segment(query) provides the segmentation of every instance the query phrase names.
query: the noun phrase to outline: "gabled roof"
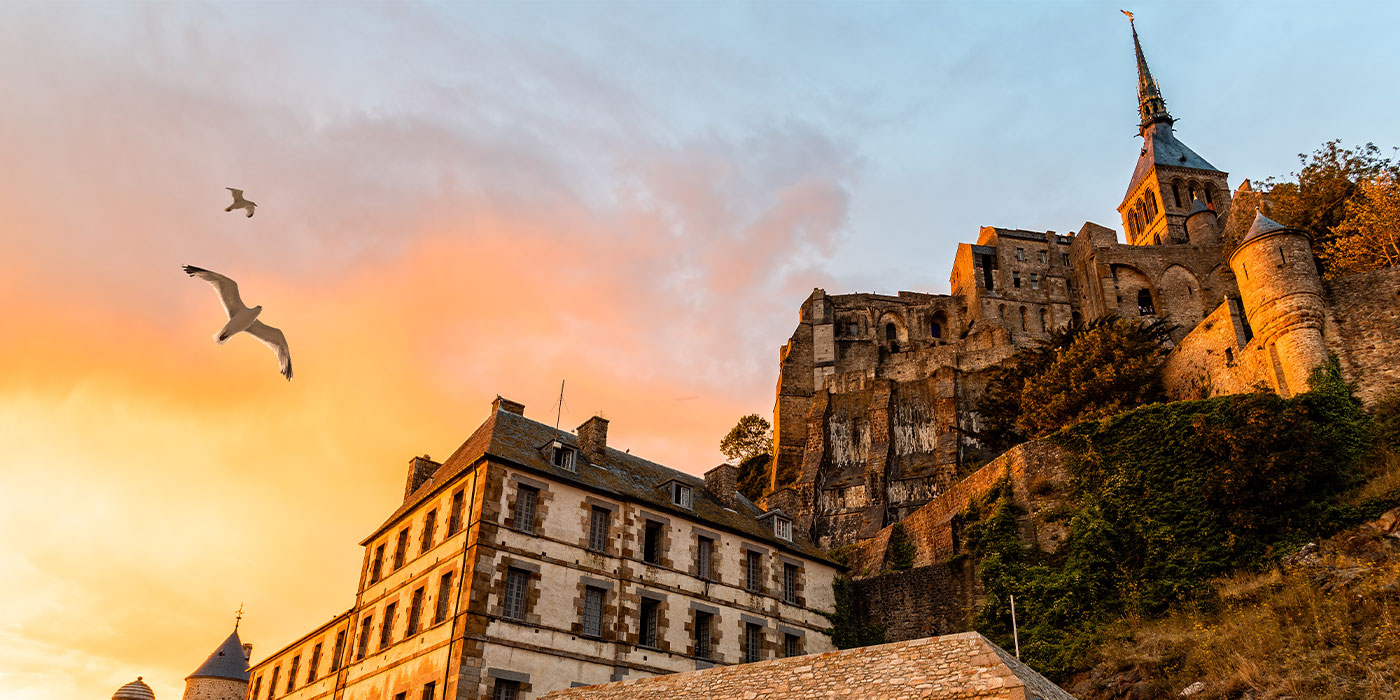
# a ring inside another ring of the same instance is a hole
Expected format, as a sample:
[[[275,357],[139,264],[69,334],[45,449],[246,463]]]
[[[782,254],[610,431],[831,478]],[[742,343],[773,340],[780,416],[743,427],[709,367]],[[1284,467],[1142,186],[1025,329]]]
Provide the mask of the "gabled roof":
[[[1072,696],[974,631],[937,637],[786,658],[560,690],[544,696],[547,700],[678,700],[684,698],[705,698],[709,700],[739,700],[743,698],[781,698],[785,700],[827,700],[835,692],[843,692],[841,696],[874,700],[903,700],[907,698],[976,699],[1075,700]]]
[[[1204,171],[1221,172],[1175,137],[1171,123],[1155,123],[1146,128],[1143,135],[1144,143],[1123,201],[1126,202],[1144,178],[1157,166],[1194,169]]]
[[[248,665],[236,628],[219,646],[186,680],[197,678],[220,678],[238,680],[245,682],[249,680]]]
[[[490,457],[537,473],[554,481],[573,485],[611,497],[643,505],[659,513],[673,513],[682,518],[694,520],[821,561],[829,561],[817,547],[796,532],[791,542],[777,538],[770,528],[757,520],[765,512],[738,493],[736,510],[727,508],[706,491],[703,478],[673,469],[612,448],[605,449],[605,464],[590,463],[579,446],[577,436],[537,422],[510,411],[496,410],[443,464],[428,482],[415,491],[363,544],[367,544],[424,500],[448,485],[484,457]],[[540,447],[556,439],[578,451],[574,472],[554,466]],[[692,508],[684,509],[672,504],[666,489],[657,488],[673,480],[692,488]]]

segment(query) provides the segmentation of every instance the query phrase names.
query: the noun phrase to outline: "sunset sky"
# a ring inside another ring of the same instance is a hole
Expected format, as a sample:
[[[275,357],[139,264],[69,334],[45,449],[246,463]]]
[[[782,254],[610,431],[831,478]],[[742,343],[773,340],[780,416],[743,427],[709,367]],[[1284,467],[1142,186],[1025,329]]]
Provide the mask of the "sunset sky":
[[[418,453],[444,458],[484,419],[495,394],[525,403],[526,415],[552,422],[560,380],[568,380],[561,422],[570,429],[599,411],[611,420],[609,444],[696,474],[721,462],[717,442],[742,413],[771,415],[778,354],[813,286],[832,292],[946,291],[956,242],[974,240],[980,225],[1075,231],[1088,219],[1112,227],[1139,148],[1131,35],[1117,3],[559,3],[384,4],[0,2],[0,501],[0,699],[100,700],[141,674],[162,700],[179,699],[184,679],[228,633],[240,602],[247,611],[240,631],[259,659],[352,604],[360,542],[400,501],[407,460]],[[1392,45],[1400,4],[1146,3],[1135,9],[1144,46],[1184,141],[1237,182],[1287,173],[1324,140],[1400,146],[1399,52]],[[284,381],[269,350],[244,334],[219,347],[211,338],[225,321],[212,288],[181,273],[181,263],[226,273],[290,341],[296,380]],[[255,218],[223,212],[231,185],[259,204]]]

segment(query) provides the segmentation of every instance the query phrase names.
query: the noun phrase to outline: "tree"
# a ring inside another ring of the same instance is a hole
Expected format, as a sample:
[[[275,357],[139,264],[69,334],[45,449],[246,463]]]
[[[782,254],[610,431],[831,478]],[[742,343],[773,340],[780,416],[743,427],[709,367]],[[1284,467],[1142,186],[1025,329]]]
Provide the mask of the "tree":
[[[763,418],[756,414],[749,414],[740,418],[737,423],[720,442],[720,450],[729,459],[743,462],[760,455],[771,454],[772,446],[771,425]]]
[[[1319,246],[1318,255],[1324,263],[1328,277],[1374,270],[1400,264],[1400,182],[1390,173],[1385,172],[1360,182],[1354,195],[1347,201],[1345,217],[1334,229],[1335,238]]]
[[[1158,371],[1166,354],[1165,344],[1169,329],[1163,321],[1142,321],[1107,315],[1085,324],[1075,323],[1055,331],[1037,346],[1020,351],[992,374],[977,409],[981,426],[977,438],[993,451],[1000,451],[1026,439],[1043,436],[1073,423],[1108,416],[1159,400],[1163,392]]]

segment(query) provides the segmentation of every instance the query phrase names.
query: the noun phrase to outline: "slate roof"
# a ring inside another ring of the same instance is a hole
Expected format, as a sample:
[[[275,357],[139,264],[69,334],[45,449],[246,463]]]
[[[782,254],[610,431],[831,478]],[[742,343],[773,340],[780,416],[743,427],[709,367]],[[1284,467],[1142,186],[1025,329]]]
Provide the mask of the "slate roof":
[[[826,700],[834,696],[872,700],[904,700],[908,698],[927,698],[971,700],[1075,700],[1072,696],[974,631],[937,637],[750,663],[555,691],[543,697],[547,700],[736,700],[756,698],[781,698],[785,700]]]
[[[1263,215],[1261,211],[1256,211],[1256,216],[1248,231],[1241,241],[1243,243],[1279,230],[1290,228]]]
[[[1156,123],[1147,128],[1143,137],[1144,143],[1124,199],[1125,203],[1140,183],[1155,166],[1164,166],[1221,172],[1175,137],[1172,125],[1165,123]]]
[[[740,494],[736,494],[739,508],[731,511],[705,491],[703,478],[673,469],[609,447],[606,451],[606,465],[590,464],[581,451],[576,454],[576,471],[572,472],[555,466],[548,460],[546,446],[554,439],[579,450],[578,436],[498,408],[437,470],[425,483],[412,493],[394,513],[361,544],[367,544],[426,499],[444,487],[484,457],[491,457],[550,479],[644,506],[659,514],[666,513],[703,523],[813,559],[829,562],[819,549],[794,529],[794,541],[779,540],[772,532],[771,524],[757,522],[764,511]],[[671,503],[669,494],[659,487],[672,479],[692,487],[692,509],[684,509]]]
[[[1192,215],[1199,213],[1211,211],[1209,207],[1198,197],[1193,200],[1190,210],[1188,214],[1188,218]]]
[[[186,677],[186,680],[197,678],[220,678],[238,680],[246,682],[249,680],[248,665],[236,628],[193,673]]]
[[[116,691],[112,697],[112,700],[154,700],[154,694],[150,687],[143,682],[142,677],[138,677],[136,680],[123,686]]]

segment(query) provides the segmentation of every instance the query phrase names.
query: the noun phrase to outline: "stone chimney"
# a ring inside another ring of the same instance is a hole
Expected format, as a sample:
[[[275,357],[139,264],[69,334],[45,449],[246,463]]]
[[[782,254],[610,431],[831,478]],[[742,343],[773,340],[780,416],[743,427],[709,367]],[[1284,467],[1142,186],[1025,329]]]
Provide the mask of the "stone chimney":
[[[493,413],[503,410],[507,412],[519,415],[523,415],[524,405],[520,403],[509,400],[497,395],[492,404],[492,409]]]
[[[245,662],[250,660],[253,647],[252,643],[243,643],[242,645],[243,653],[245,658]]]
[[[705,488],[708,493],[726,507],[732,509],[738,510],[738,496],[737,485],[739,469],[733,465],[722,464],[704,473]]]
[[[426,455],[412,458],[409,463],[404,495],[405,500],[434,474],[441,464],[433,461]]]
[[[576,431],[580,448],[586,459],[593,464],[601,465],[606,463],[605,454],[608,424],[608,420],[599,416],[594,416],[580,426]]]

